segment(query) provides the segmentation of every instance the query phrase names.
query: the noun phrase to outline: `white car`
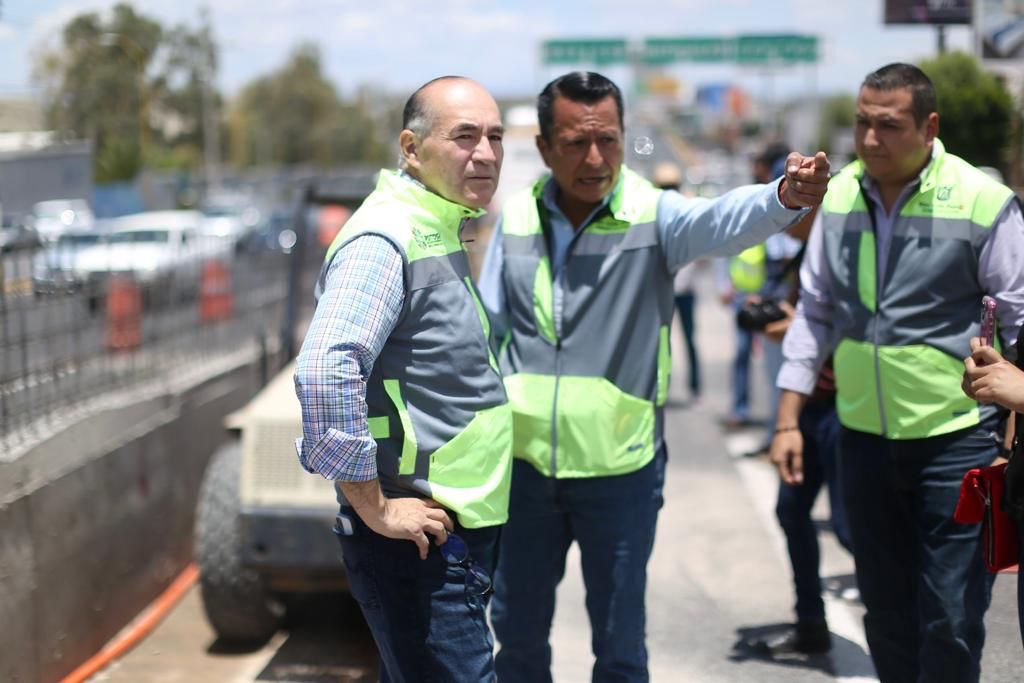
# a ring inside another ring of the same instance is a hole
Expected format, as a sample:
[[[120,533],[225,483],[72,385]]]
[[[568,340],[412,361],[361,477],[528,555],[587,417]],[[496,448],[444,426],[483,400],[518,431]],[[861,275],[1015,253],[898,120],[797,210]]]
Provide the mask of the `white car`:
[[[130,274],[142,285],[144,295],[167,299],[177,294],[194,295],[198,288],[201,267],[203,258],[218,256],[223,248],[212,247],[200,239],[198,231],[203,217],[195,211],[157,211],[124,216],[113,220],[105,243],[87,249],[79,254],[75,267],[76,277],[87,284],[94,295],[101,293],[106,280],[113,274]]]
[[[47,242],[55,241],[61,234],[71,231],[86,231],[92,229],[94,222],[94,216],[87,202],[82,199],[58,199],[38,202],[32,208],[33,226],[43,240]]]

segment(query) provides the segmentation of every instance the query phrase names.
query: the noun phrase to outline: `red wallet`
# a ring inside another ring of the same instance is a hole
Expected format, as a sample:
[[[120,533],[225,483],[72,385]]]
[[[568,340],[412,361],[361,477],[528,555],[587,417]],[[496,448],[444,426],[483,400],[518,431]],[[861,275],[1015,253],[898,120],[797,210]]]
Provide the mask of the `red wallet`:
[[[1006,463],[998,465],[968,470],[962,481],[960,495],[953,520],[965,524],[982,523],[983,551],[987,568],[993,573],[1017,565],[1019,560],[1019,543],[1015,523],[1002,509]]]

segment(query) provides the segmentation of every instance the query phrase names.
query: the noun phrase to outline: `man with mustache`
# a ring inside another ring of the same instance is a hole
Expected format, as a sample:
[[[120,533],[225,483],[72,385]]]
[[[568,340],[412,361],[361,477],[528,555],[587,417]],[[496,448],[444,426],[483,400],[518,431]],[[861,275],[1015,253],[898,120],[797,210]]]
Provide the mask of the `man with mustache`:
[[[839,438],[840,471],[859,588],[866,610],[864,622],[868,644],[880,679],[886,682],[978,681],[991,583],[983,564],[978,527],[958,525],[952,518],[965,471],[992,463],[997,454],[1000,419],[993,406],[983,406],[961,392],[961,358],[970,352],[970,338],[978,335],[982,295],[994,296],[1003,343],[1012,344],[1024,319],[1024,223],[1012,191],[946,150],[939,138],[936,90],[926,75],[914,65],[896,63],[882,67],[864,78],[857,101],[855,143],[858,158],[834,177],[809,239],[801,271],[801,291],[796,314],[784,342],[785,362],[777,378],[781,396],[771,456],[785,482],[800,483],[803,477],[803,441],[797,424],[822,362],[833,352],[837,412],[842,426]]]
[[[495,326],[503,332],[500,359],[514,419],[514,457],[510,520],[502,535],[492,620],[500,646],[495,665],[502,683],[551,681],[549,638],[557,588],[571,542],[579,543],[591,625],[595,681],[648,681],[644,597],[647,563],[652,549],[666,462],[662,422],[670,372],[669,333],[673,310],[673,274],[688,262],[702,256],[735,254],[787,227],[824,196],[829,166],[823,152],[814,157],[790,156],[785,177],[770,184],[739,188],[712,201],[660,190],[623,165],[623,105],[619,87],[598,73],[574,72],[548,83],[538,98],[539,133],[535,144],[552,174],[507,201],[481,273],[481,290]]]

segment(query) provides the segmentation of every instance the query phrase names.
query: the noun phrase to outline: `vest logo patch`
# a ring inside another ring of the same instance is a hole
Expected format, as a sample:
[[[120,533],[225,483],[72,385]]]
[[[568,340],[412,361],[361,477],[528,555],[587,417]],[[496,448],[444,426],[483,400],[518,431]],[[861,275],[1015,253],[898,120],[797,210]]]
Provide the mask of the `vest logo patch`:
[[[936,188],[936,200],[941,201],[947,201],[949,200],[954,189],[952,185],[941,185]]]
[[[419,247],[423,249],[427,249],[442,245],[442,238],[440,234],[436,232],[425,232],[415,227],[412,230],[414,239]]]

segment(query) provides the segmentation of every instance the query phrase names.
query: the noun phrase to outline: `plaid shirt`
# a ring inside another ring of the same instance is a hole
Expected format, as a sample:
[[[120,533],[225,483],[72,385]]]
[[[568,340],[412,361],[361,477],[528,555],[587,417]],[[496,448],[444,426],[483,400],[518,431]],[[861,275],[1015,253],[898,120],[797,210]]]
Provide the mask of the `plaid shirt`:
[[[357,237],[342,247],[331,262],[324,287],[297,361],[295,375],[296,392],[302,407],[303,437],[295,442],[300,462],[305,469],[331,480],[366,481],[377,478],[376,444],[367,427],[366,382],[375,361],[396,324],[404,304],[404,267],[401,255],[390,241],[378,235],[367,234]]]

